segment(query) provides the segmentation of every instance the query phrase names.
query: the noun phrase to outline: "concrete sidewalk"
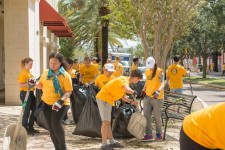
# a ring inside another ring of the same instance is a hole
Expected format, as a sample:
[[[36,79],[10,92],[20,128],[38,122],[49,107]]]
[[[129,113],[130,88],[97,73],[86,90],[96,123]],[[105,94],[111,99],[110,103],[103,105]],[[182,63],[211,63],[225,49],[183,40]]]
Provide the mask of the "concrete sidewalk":
[[[167,136],[165,141],[159,142],[140,142],[137,140],[133,138],[134,139],[125,139],[119,140],[126,145],[126,149],[125,147],[124,150],[129,149],[129,150],[133,149],[138,150],[146,149],[155,150],[155,149],[160,150],[179,150],[179,133],[182,122],[180,121],[174,121],[171,119],[168,126],[167,131]],[[66,139],[68,150],[79,150],[77,149],[90,150],[99,149],[101,145],[101,139],[97,138],[92,138],[81,136],[74,135],[71,133],[75,130],[75,125],[65,125]],[[54,150],[54,147],[50,138],[49,132],[46,130],[36,125],[34,127],[40,131],[40,133],[33,136],[29,135],[27,149],[30,150]],[[16,122],[19,116],[17,115],[19,114],[21,110],[21,106],[0,106],[0,121],[1,119],[0,126],[0,149],[2,148],[2,144],[4,133],[8,125]],[[196,111],[203,108],[204,107],[201,102],[197,99],[196,101],[195,99],[193,106],[193,110]],[[72,112],[69,112],[69,116],[70,120],[72,118],[71,113]],[[164,129],[164,127],[161,128]]]

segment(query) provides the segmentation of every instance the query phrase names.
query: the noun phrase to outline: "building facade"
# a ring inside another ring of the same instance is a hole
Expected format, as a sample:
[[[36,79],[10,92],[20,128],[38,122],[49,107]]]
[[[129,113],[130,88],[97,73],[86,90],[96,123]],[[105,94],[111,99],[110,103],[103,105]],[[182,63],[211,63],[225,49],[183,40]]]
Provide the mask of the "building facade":
[[[5,99],[4,103],[8,105],[16,105],[21,103],[19,99],[19,85],[17,79],[18,75],[20,71],[20,64],[21,60],[27,57],[31,57],[34,61],[33,67],[31,71],[35,78],[38,78],[44,70],[48,68],[48,55],[53,51],[57,52],[59,48],[59,37],[71,37],[72,33],[64,19],[57,13],[58,8],[58,0],[0,0],[0,67],[0,90],[4,88],[5,95]],[[61,20],[64,24],[45,24],[47,23],[56,22]]]

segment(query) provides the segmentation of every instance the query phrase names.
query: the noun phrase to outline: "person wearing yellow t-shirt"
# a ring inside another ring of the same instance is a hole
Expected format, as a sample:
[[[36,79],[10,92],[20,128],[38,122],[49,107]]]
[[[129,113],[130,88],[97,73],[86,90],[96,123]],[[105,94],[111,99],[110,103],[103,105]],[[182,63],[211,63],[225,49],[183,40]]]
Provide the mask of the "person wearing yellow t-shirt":
[[[88,84],[93,84],[95,80],[99,73],[98,68],[93,64],[91,64],[91,59],[89,57],[85,57],[84,60],[84,65],[80,66],[80,71],[79,69],[80,76],[79,81],[86,86],[90,85]]]
[[[149,141],[153,140],[153,136],[151,122],[151,115],[153,111],[156,128],[156,140],[162,140],[161,118],[161,110],[163,105],[164,91],[164,84],[163,71],[161,68],[157,67],[157,63],[156,65],[155,60],[153,57],[148,57],[146,61],[146,67],[147,69],[145,71],[146,81],[141,93],[146,92],[146,94],[145,98],[143,102],[143,109],[144,115],[147,121],[146,128],[146,134],[142,140],[140,141]]]
[[[34,88],[31,88],[30,91],[25,108],[23,115],[22,122],[23,127],[27,130],[27,133],[32,135],[36,133],[38,133],[38,131],[34,129],[34,122],[35,118],[34,114],[36,107],[36,99],[34,95]],[[23,104],[26,94],[26,93],[28,89],[28,83],[27,83],[29,78],[33,78],[33,76],[30,71],[31,68],[32,70],[33,63],[33,59],[28,57],[22,60],[21,61],[21,72],[19,73],[18,80],[19,85],[20,89],[20,99]]]
[[[116,78],[110,81],[105,85],[102,87],[100,91],[96,96],[97,103],[99,110],[102,122],[101,130],[102,140],[102,144],[101,149],[105,150],[108,149],[119,148],[123,148],[124,146],[118,142],[114,140],[112,133],[111,126],[111,116],[112,106],[114,106],[114,102],[120,99],[121,99],[126,102],[136,105],[138,104],[137,101],[133,101],[129,99],[125,96],[127,94],[125,93],[132,94],[137,94],[137,92],[133,90],[129,87],[129,84],[132,83],[136,84],[143,77],[142,73],[138,70],[133,70],[128,78],[123,76]],[[107,143],[107,137],[109,140],[110,144]]]
[[[74,59],[73,64],[73,70],[74,68],[77,72],[79,70],[79,66],[78,59]]]
[[[225,71],[225,64],[223,64],[222,69],[222,77],[224,75]]]
[[[64,58],[62,54],[53,52],[49,56],[49,64],[50,68],[44,71],[41,76],[39,81],[36,84],[36,88],[41,89],[43,93],[41,98],[44,103],[43,111],[44,117],[49,128],[50,136],[55,148],[55,149],[66,150],[65,134],[64,129],[62,125],[62,122],[63,118],[70,107],[70,100],[69,98],[72,92],[73,91],[71,78],[68,72],[66,72],[64,68],[65,66],[64,62]]]
[[[116,56],[115,61],[113,64],[114,66],[114,70],[115,70],[113,74],[113,76],[118,77],[123,75],[124,70],[122,64],[120,62],[120,57],[118,56]]]
[[[170,91],[180,94],[184,93],[183,92],[183,76],[184,76],[190,73],[190,72],[186,70],[183,66],[179,65],[180,57],[179,55],[175,55],[173,61],[174,59],[174,64],[173,64],[168,67],[167,76],[166,78],[167,82],[166,82],[169,86],[170,87]]]
[[[73,63],[74,62],[70,59],[67,59],[68,66],[67,64],[66,71],[70,74],[72,81],[75,77],[76,79],[76,70],[72,68],[74,68]]]
[[[134,59],[133,57],[133,62],[131,67],[131,71],[134,70],[138,69],[139,59],[140,58],[135,57]]]
[[[106,84],[110,81],[116,77],[112,76],[112,74],[114,71],[114,66],[111,64],[105,64],[104,67],[104,74],[99,75],[96,79],[95,82],[95,86],[96,86],[100,89]]]
[[[214,149],[215,150],[220,150],[218,149],[224,150],[225,148],[225,141],[224,143],[225,135],[224,129],[225,125],[225,116],[224,118],[225,110],[225,104],[224,102],[222,103],[216,104],[206,108],[202,109],[187,116],[185,118],[183,122],[183,125],[180,132],[180,150],[210,150]]]
[[[90,63],[94,64],[97,68],[99,72],[100,75],[101,73],[101,67],[100,62],[101,64],[101,59],[96,57],[93,57],[92,60],[92,62]]]

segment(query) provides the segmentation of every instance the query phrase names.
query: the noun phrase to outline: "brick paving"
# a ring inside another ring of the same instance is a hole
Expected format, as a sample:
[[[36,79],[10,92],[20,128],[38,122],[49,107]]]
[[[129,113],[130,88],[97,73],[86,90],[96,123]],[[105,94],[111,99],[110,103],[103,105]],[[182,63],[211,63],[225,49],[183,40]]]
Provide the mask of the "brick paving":
[[[123,139],[118,141],[120,141],[126,145],[127,146],[123,149],[126,150],[133,150],[131,149],[140,150],[144,149],[155,150],[179,150],[179,132],[182,122],[172,121],[172,119],[169,123],[167,131],[167,137],[165,141],[157,142],[140,142],[134,138],[132,139]],[[75,130],[75,125],[65,125],[66,139],[68,150],[96,150],[100,148],[101,144],[101,139],[99,138],[92,138],[81,136],[74,135],[71,133]],[[35,128],[39,130],[41,132],[32,136],[28,135],[28,142],[27,149],[30,150],[54,150],[54,147],[50,138],[49,133],[48,131],[42,128],[35,124]],[[2,144],[4,133],[8,125],[17,121],[21,108],[21,106],[10,106],[0,105],[0,149],[2,149]],[[194,105],[194,109],[195,111],[202,108],[202,106],[200,102],[195,100]],[[69,112],[69,117],[71,120],[71,112]]]

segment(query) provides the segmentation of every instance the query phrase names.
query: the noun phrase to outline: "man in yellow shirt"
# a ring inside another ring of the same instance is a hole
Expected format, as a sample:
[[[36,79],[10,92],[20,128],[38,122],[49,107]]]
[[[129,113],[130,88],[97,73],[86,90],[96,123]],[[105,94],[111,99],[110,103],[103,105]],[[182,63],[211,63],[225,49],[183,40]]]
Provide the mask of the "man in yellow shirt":
[[[120,62],[121,60],[119,56],[116,56],[115,61],[113,64],[114,66],[114,70],[115,70],[113,74],[113,76],[118,77],[123,75],[124,70],[122,64]]]
[[[225,64],[223,64],[222,69],[222,77],[224,75],[225,71]]]
[[[225,134],[224,130],[225,124],[225,116],[224,118],[225,110],[225,104],[224,102],[222,103],[216,104],[206,108],[202,109],[187,116],[185,118],[183,122],[183,127],[181,128],[180,135],[180,150],[209,150],[213,149],[220,150],[218,149],[224,150],[225,148]]]
[[[106,84],[110,81],[116,77],[112,76],[112,74],[114,71],[114,66],[111,64],[105,64],[104,67],[104,74],[99,75],[96,79],[95,82],[95,86],[96,86],[100,89]]]
[[[169,84],[170,89],[171,91],[176,93],[181,94],[183,93],[183,76],[184,76],[190,73],[190,72],[186,70],[183,66],[179,65],[180,57],[179,55],[175,55],[174,60],[174,64],[170,65],[168,68],[166,81],[168,81],[165,83]]]
[[[134,70],[138,69],[139,59],[140,58],[136,57],[134,59],[133,57],[133,62],[131,67],[131,71]]]
[[[87,87],[89,84],[93,84],[95,80],[99,73],[98,68],[93,64],[91,64],[91,59],[89,57],[85,57],[84,60],[84,65],[80,66],[80,71],[79,69],[80,76],[79,81],[83,83],[81,84],[85,84]]]
[[[79,70],[79,66],[78,59],[74,59],[73,66],[73,70],[74,68],[77,72]]]
[[[102,121],[101,133],[102,137],[102,144],[101,149],[104,150],[109,150],[107,149],[113,150],[113,148],[123,148],[124,146],[118,142],[114,140],[112,133],[111,126],[111,116],[112,106],[114,106],[114,102],[120,99],[121,99],[126,102],[130,103],[134,105],[137,105],[137,101],[133,101],[129,99],[125,96],[127,94],[125,93],[132,94],[137,94],[136,91],[132,90],[129,86],[130,82],[136,84],[143,77],[142,73],[138,70],[133,70],[135,71],[132,71],[129,77],[126,77],[122,76],[114,79],[110,81],[104,86],[102,88],[98,94],[97,93],[96,98],[100,114]],[[109,140],[110,144],[107,143],[107,137]]]
[[[73,63],[74,62],[70,59],[65,60],[67,61],[68,65],[66,68],[66,71],[70,74],[72,81],[75,77],[76,79],[76,73],[75,75],[76,71],[76,70],[72,68],[74,68]]]

